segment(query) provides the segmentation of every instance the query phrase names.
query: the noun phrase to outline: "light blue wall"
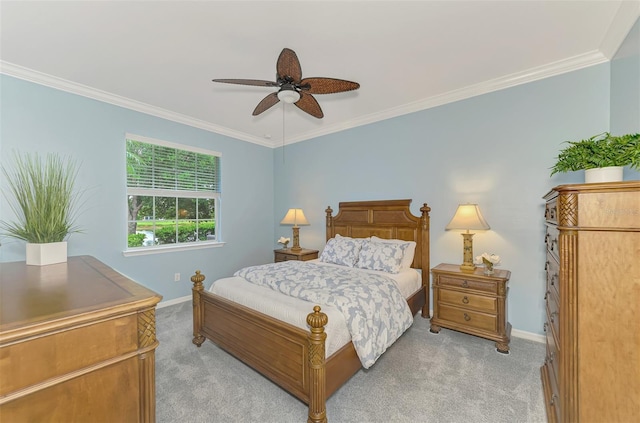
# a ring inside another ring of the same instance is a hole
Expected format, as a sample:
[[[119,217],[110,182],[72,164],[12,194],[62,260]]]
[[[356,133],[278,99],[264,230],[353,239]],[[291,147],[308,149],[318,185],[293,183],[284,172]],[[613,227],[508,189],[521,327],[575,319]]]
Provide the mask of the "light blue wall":
[[[78,187],[87,190],[85,207],[78,222],[84,229],[84,234],[73,234],[68,241],[69,255],[92,255],[124,274],[163,295],[165,300],[191,295],[189,276],[199,268],[209,281],[229,275],[242,266],[271,261],[274,235],[273,220],[273,149],[245,142],[90,99],[1,75],[0,153],[2,166],[9,164],[13,150],[24,152],[56,152],[76,158],[81,164]],[[124,257],[121,252],[126,248],[125,132],[210,149],[222,153],[222,235],[226,243],[225,247],[131,257]],[[0,262],[25,260],[25,246],[23,242],[4,237],[0,249]],[[0,219],[12,221],[13,217],[4,197],[0,201]],[[182,281],[174,283],[174,273],[181,273]],[[2,180],[2,189],[6,188],[6,181]]]
[[[337,211],[339,201],[413,198],[412,213],[418,214],[423,201],[431,205],[431,266],[441,262],[458,263],[462,262],[462,238],[458,232],[447,232],[443,229],[453,215],[459,203],[471,202],[479,204],[492,230],[474,235],[474,256],[486,252],[500,254],[503,267],[510,270],[509,319],[515,329],[541,334],[544,320],[545,257],[542,196],[558,184],[583,182],[583,172],[548,176],[563,141],[581,139],[609,129],[609,64],[602,64],[562,75],[302,142],[286,146],[284,164],[282,158],[282,147],[276,150],[274,156],[275,184],[275,219],[279,220],[288,207],[301,206],[312,225],[301,228],[301,246],[322,249],[325,235],[324,209],[329,205]],[[290,228],[276,223],[276,236],[290,234]]]
[[[640,133],[640,21],[638,19],[611,62],[611,132],[615,135],[619,135],[631,133]],[[625,168],[625,179],[640,179],[637,175],[633,178],[633,173],[629,168]]]

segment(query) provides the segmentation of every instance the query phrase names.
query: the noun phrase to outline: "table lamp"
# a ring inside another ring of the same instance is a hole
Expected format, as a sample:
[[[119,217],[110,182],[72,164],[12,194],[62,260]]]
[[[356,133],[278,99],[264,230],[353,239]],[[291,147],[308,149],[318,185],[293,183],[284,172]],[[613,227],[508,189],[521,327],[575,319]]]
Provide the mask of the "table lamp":
[[[483,217],[477,204],[461,204],[458,207],[454,216],[444,230],[467,230],[462,234],[463,238],[463,262],[459,268],[464,272],[473,272],[476,267],[473,261],[473,251],[472,238],[474,234],[469,232],[469,230],[488,230],[490,227]]]
[[[288,212],[280,223],[284,225],[293,225],[293,245],[291,248],[292,251],[300,251],[301,249],[299,242],[299,225],[309,225],[309,223],[304,215],[302,209],[292,209],[294,208],[288,210]]]

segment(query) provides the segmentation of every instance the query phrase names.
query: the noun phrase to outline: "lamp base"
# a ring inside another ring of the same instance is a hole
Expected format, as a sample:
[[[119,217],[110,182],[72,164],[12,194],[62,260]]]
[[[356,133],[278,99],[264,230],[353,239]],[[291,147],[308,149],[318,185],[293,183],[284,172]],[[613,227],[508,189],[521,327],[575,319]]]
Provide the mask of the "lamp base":
[[[473,273],[477,267],[473,264],[464,263],[460,265],[460,270],[463,272],[469,273]]]
[[[463,263],[460,267],[461,271],[466,272],[474,272],[476,267],[473,261],[473,243],[472,238],[474,234],[468,232],[468,229],[467,232],[462,234],[463,238]]]
[[[293,246],[291,247],[291,251],[300,251],[303,249],[300,247],[299,240],[299,227],[295,226],[291,229],[293,229]]]

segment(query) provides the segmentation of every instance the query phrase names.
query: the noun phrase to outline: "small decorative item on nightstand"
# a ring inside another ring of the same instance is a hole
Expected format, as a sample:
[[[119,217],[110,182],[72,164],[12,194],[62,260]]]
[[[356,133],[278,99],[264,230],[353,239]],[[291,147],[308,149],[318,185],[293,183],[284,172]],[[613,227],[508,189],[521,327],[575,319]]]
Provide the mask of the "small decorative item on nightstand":
[[[317,259],[319,251],[315,250],[301,248],[300,250],[286,249],[278,249],[274,250],[274,261],[278,262],[294,260],[303,261]]]
[[[507,284],[510,278],[510,271],[502,269],[494,271],[493,275],[485,275],[483,268],[478,268],[472,273],[460,271],[460,266],[451,264],[441,264],[432,269],[433,282],[433,315],[430,328],[431,333],[438,333],[443,327],[489,339],[494,340],[498,352],[509,353],[509,347],[511,326],[507,318],[507,299],[508,289]]]
[[[493,254],[484,253],[480,256],[475,257],[474,263],[484,265],[485,269],[484,274],[487,275],[493,275],[494,271],[494,266],[500,265],[500,256]]]
[[[287,249],[287,246],[290,241],[290,238],[280,237],[277,242],[280,244],[282,244],[284,249]]]

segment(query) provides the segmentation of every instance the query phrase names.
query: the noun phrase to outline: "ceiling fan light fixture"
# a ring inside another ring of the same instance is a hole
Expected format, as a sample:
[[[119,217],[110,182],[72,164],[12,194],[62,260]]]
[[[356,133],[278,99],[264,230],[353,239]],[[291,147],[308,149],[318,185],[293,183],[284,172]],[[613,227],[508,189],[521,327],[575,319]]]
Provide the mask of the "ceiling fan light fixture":
[[[300,99],[300,95],[296,90],[290,89],[283,89],[278,92],[277,96],[279,100],[289,104],[294,103],[295,103]]]

